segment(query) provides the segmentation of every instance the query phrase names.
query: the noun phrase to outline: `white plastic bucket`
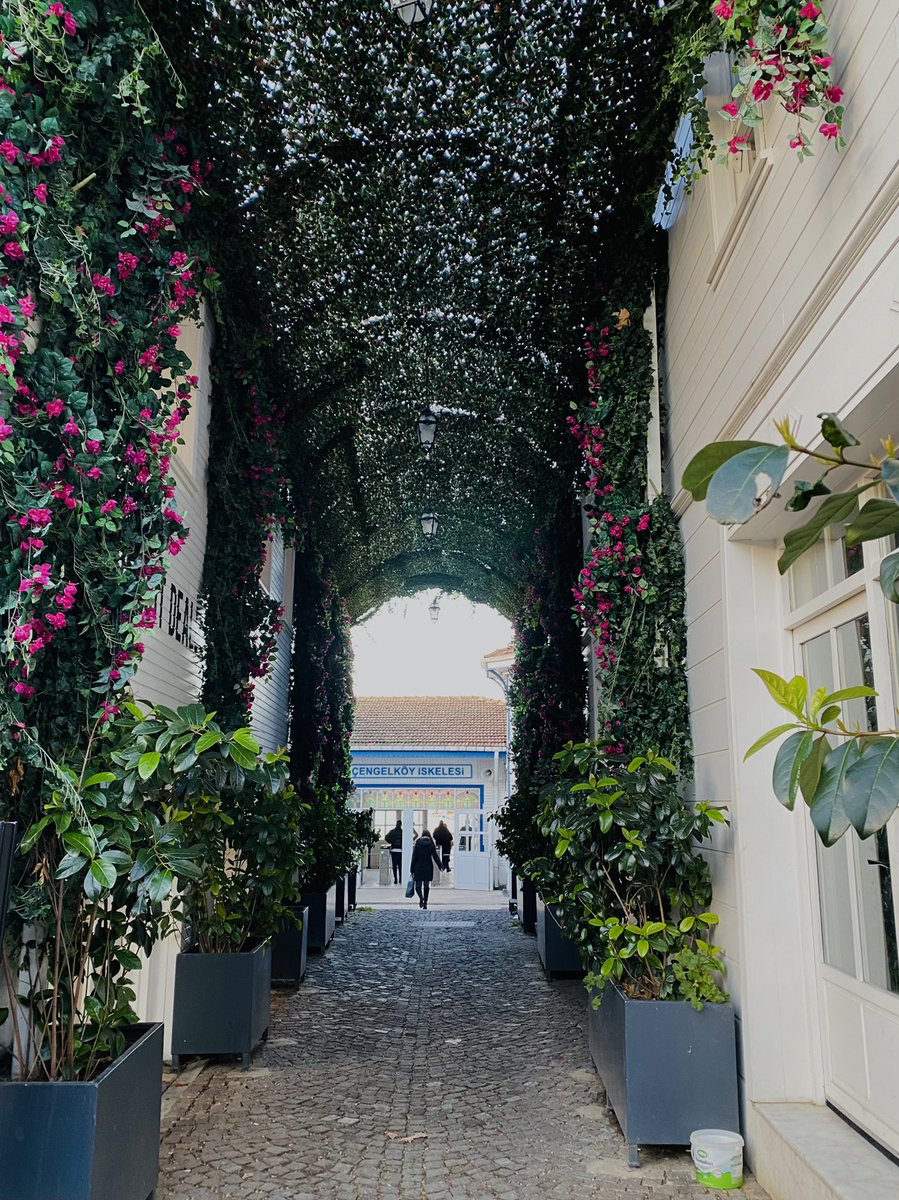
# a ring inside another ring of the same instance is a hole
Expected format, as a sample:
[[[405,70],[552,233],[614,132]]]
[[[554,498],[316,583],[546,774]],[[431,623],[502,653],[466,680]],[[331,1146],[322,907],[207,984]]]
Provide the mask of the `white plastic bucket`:
[[[743,1153],[744,1139],[738,1134],[727,1130],[705,1129],[692,1132],[690,1142],[692,1159],[695,1166],[697,1181],[707,1187],[722,1190],[733,1190],[743,1186]]]

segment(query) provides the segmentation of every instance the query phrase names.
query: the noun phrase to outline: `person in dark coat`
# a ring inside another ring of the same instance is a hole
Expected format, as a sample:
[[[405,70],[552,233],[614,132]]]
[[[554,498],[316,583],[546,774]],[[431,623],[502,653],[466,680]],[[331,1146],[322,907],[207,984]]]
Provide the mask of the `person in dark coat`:
[[[395,827],[386,834],[385,840],[390,847],[393,880],[394,884],[399,884],[401,880],[402,866],[402,845],[403,837],[401,820],[397,820]]]
[[[443,870],[450,871],[450,856],[453,840],[453,835],[442,819],[433,833],[433,839],[441,853]]]
[[[426,910],[429,896],[430,884],[433,879],[433,868],[435,863],[439,871],[443,869],[437,853],[436,846],[428,830],[424,829],[422,833],[413,846],[410,869],[421,909]]]

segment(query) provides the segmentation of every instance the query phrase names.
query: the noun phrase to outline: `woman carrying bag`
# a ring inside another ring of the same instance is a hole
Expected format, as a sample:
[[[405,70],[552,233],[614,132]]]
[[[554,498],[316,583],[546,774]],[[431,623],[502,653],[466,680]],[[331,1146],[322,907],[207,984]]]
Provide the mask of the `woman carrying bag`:
[[[435,863],[439,871],[443,869],[435,844],[428,830],[424,829],[413,847],[410,867],[411,875],[410,885],[407,885],[407,896],[411,896],[410,886],[414,880],[414,890],[418,895],[420,909],[427,910],[428,897]]]

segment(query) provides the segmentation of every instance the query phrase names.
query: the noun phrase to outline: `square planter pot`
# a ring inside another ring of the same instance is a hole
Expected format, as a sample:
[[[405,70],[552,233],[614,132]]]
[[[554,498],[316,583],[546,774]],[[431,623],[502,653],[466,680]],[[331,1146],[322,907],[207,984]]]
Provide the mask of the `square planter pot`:
[[[153,1200],[158,1174],[162,1072],[163,1028],[161,1024],[133,1026],[134,1039],[124,1052],[93,1082],[28,1083],[0,1082],[0,1200]]]
[[[520,925],[525,932],[532,934],[536,933],[536,922],[537,916],[536,893],[535,885],[527,878],[519,877],[518,884],[518,916]]]
[[[544,902],[539,893],[536,898],[536,933],[538,954],[546,975],[550,978],[558,976],[580,977],[585,974],[577,945],[565,936],[552,911]]]
[[[347,910],[347,876],[342,876],[337,882],[335,886],[335,919],[337,923],[344,924]]]
[[[357,902],[356,897],[358,878],[358,870],[355,870],[347,876],[347,911],[355,911]]]
[[[707,1004],[698,1012],[686,1001],[629,1000],[612,982],[606,988],[599,1008],[593,1009],[591,993],[589,1004],[589,1042],[591,1054],[606,1091],[607,1105],[613,1109],[624,1134],[632,1166],[639,1166],[639,1145],[689,1145],[691,1132],[704,1127],[739,1131],[735,1017],[732,1004]]]
[[[298,905],[289,905],[291,912],[300,919],[302,925],[298,928],[291,922],[285,922],[281,929],[271,938],[272,960],[272,986],[297,988],[306,973],[308,940],[308,910]]]
[[[193,951],[177,955],[172,1026],[172,1068],[178,1072],[183,1055],[241,1055],[244,1069],[249,1069],[252,1049],[267,1035],[270,1015],[271,967],[272,948],[267,940],[244,952],[218,954]]]
[[[302,896],[302,903],[308,907],[308,948],[310,952],[324,953],[334,935],[336,920],[336,886],[332,886],[327,892],[303,891]]]

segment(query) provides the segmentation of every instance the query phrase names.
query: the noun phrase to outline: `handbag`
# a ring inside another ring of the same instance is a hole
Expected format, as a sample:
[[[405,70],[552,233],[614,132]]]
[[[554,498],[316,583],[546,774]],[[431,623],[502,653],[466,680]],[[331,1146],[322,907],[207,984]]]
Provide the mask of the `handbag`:
[[[411,876],[407,883],[405,891],[405,896],[408,898],[412,898],[414,894],[414,882]]]

